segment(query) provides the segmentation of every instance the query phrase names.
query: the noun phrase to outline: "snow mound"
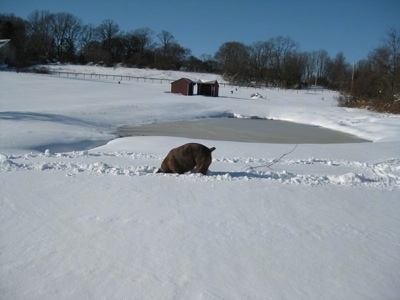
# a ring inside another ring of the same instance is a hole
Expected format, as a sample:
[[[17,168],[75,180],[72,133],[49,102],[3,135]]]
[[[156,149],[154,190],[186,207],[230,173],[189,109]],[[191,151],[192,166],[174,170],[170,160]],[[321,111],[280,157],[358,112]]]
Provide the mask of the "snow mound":
[[[257,93],[253,93],[250,95],[251,99],[264,99],[264,98],[261,94]]]

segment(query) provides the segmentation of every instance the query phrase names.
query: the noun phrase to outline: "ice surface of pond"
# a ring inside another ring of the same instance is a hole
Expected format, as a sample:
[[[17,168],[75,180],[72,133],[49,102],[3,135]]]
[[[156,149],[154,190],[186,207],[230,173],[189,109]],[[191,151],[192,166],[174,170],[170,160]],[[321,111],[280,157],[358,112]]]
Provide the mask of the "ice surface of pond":
[[[358,143],[367,141],[348,134],[315,126],[306,125],[283,121],[258,119],[218,118],[208,118],[188,121],[178,121],[163,123],[156,123],[137,126],[130,125],[119,127],[116,133],[119,137],[136,136],[172,136],[198,139],[217,140],[245,142],[285,144],[319,144],[342,143]]]

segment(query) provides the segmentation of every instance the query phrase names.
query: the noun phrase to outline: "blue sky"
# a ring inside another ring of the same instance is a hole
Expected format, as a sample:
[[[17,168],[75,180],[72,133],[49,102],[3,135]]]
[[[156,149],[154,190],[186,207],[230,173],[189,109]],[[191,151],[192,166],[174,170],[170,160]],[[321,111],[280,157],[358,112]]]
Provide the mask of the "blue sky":
[[[181,46],[191,49],[193,55],[209,54],[213,55],[224,42],[233,41],[243,42],[248,45],[258,41],[265,41],[272,37],[289,36],[299,43],[302,51],[325,49],[333,59],[338,52],[343,52],[348,62],[364,59],[373,49],[381,45],[389,27],[393,26],[400,29],[400,0],[394,0],[285,0],[176,0],[67,0],[0,0],[0,13],[12,13],[19,17],[26,19],[33,10],[47,10],[51,12],[68,12],[80,18],[84,24],[99,25],[104,19],[110,19],[116,22],[122,31],[128,31],[149,26],[157,34],[163,29],[172,33]]]

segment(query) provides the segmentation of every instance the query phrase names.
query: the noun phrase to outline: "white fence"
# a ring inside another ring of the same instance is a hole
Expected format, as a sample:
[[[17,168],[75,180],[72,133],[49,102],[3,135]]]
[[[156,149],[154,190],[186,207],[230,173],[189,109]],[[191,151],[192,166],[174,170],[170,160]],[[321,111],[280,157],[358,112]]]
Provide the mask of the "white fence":
[[[49,70],[50,74],[61,77],[73,78],[82,79],[102,80],[125,81],[147,82],[154,83],[171,83],[177,79],[154,78],[148,77],[143,77],[123,75],[107,74],[103,74],[85,73],[77,72],[61,71]],[[219,86],[234,86],[227,83],[223,82],[219,82]]]
[[[61,77],[74,78],[106,80],[123,81],[149,82],[154,83],[170,83],[176,80],[171,79],[155,78],[142,77],[123,75],[98,74],[83,73],[63,71],[56,71],[50,70],[51,74],[54,75]]]

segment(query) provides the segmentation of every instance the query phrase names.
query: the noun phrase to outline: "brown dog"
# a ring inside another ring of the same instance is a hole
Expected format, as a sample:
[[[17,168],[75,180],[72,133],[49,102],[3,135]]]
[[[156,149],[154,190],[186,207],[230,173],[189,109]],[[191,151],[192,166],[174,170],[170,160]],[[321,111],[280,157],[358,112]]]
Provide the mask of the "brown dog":
[[[186,172],[190,171],[196,168],[196,173],[203,173],[205,176],[212,161],[211,152],[216,149],[215,147],[209,148],[201,144],[195,143],[188,143],[176,148],[172,149],[164,159],[162,163],[160,168],[157,173],[175,173],[182,174]]]

